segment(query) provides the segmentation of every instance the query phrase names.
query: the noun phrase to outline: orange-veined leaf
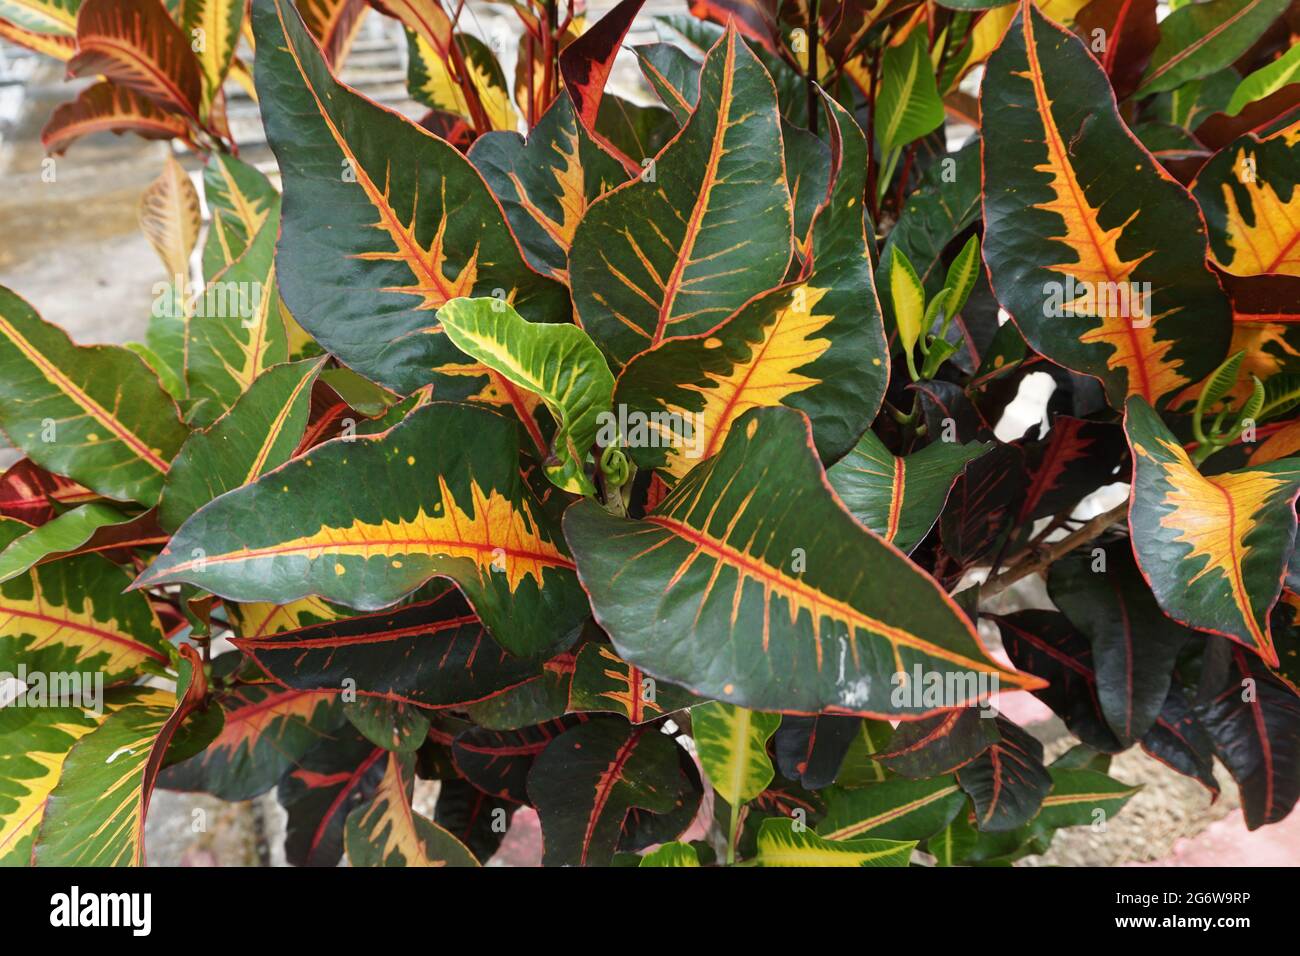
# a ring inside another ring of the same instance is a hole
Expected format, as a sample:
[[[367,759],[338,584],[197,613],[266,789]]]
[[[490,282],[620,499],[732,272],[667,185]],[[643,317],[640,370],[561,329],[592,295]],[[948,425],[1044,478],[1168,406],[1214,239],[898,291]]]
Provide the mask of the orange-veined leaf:
[[[478,138],[468,153],[471,161],[478,168],[505,209],[506,215],[530,265],[538,271],[564,281],[568,273],[568,256],[575,231],[589,204],[604,192],[626,180],[623,168],[595,144],[579,125],[567,94],[560,94],[525,139],[515,132],[491,132]]]
[[[204,169],[204,197],[211,214],[211,222],[203,253],[203,275],[209,279],[214,278],[219,272],[242,255],[252,238],[259,232],[275,205],[277,194],[267,177],[252,166],[224,153],[213,152]]]
[[[184,34],[190,38],[190,46],[196,52],[203,79],[202,106],[205,116],[219,92],[232,64],[245,12],[246,0],[180,0],[176,18]]]
[[[723,36],[707,57],[701,76],[701,98],[690,120],[653,160],[653,170],[605,194],[591,205],[575,233],[569,261],[573,297],[580,321],[605,352],[613,367],[620,367],[635,354],[671,338],[702,333],[718,324],[756,295],[780,283],[792,256],[792,207],[785,176],[775,90],[762,65],[733,29]]]
[[[71,33],[61,33],[53,34],[28,30],[8,20],[0,19],[0,39],[65,62],[75,55],[76,49],[75,35]]]
[[[81,5],[80,0],[0,0],[0,19],[8,22],[24,31],[47,37],[75,37],[78,12]]]
[[[942,775],[924,780],[891,779],[874,785],[850,790],[834,790],[829,797],[827,814],[816,828],[818,834],[830,841],[852,840],[867,836],[876,839],[901,840],[924,840],[946,827],[965,805],[966,797],[952,776]]]
[[[1043,799],[1040,811],[1034,821],[1036,827],[1054,828],[1102,824],[1119,812],[1128,801],[1140,790],[1141,786],[1131,786],[1095,770],[1058,768],[1054,766],[1048,770],[1052,783],[1051,792]]]
[[[184,524],[161,555],[137,581],[137,587],[185,580],[234,601],[288,601],[314,594],[364,611],[392,605],[435,575],[454,579],[492,634],[509,652],[542,661],[572,637],[586,613],[586,604],[559,532],[547,524],[547,512],[524,483],[518,468],[518,431],[512,422],[486,409],[434,402],[411,413],[402,423],[379,435],[327,442],[245,487],[226,494],[205,506]]]
[[[720,453],[685,477],[656,511],[640,521],[616,518],[589,500],[576,503],[566,512],[563,527],[598,619],[622,657],[655,677],[677,683],[697,694],[756,709],[793,713],[833,712],[918,717],[939,709],[920,694],[893,695],[897,682],[912,682],[915,669],[970,678],[953,707],[982,697],[976,685],[995,676],[1007,687],[1040,687],[1037,678],[1004,670],[988,658],[969,621],[931,579],[894,548],[858,524],[829,489],[813,450],[807,418],[793,409],[752,409],[736,423]],[[636,593],[619,586],[630,574],[643,583]],[[872,584],[888,578],[888,590]]]
[[[1205,215],[1209,228],[1212,259],[1221,269],[1238,276],[1253,276],[1274,273],[1300,277],[1300,121],[1261,140],[1251,133],[1234,141],[1209,160],[1192,184],[1192,190]]]
[[[128,87],[103,80],[85,89],[75,99],[56,108],[41,133],[42,143],[48,153],[59,155],[66,151],[73,141],[83,136],[104,131],[112,131],[118,134],[129,131],[149,139],[180,139],[190,141],[191,126],[183,116],[165,110],[149,99]]]
[[[302,0],[295,4],[303,22],[323,52],[326,60],[332,68],[340,68],[350,49],[368,9],[366,0]]]
[[[1133,548],[1142,572],[1165,613],[1187,626],[1231,638],[1256,652],[1274,667],[1278,661],[1269,632],[1269,612],[1277,600],[1296,529],[1295,499],[1300,491],[1300,459],[1287,459],[1211,476],[1202,476],[1183,448],[1149,405],[1135,397],[1128,402],[1125,425],[1134,459],[1134,479],[1129,518]]]
[[[313,338],[347,365],[371,379],[404,394],[437,378],[431,369],[461,356],[440,333],[436,312],[447,301],[465,295],[501,295],[528,319],[561,321],[567,312],[565,288],[529,270],[500,209],[478,173],[459,151],[395,113],[368,100],[337,82],[288,0],[255,0],[253,22],[258,41],[256,71],[267,134],[283,174],[285,201],[276,277],[289,312]],[[439,397],[460,398],[450,381]],[[399,152],[403,162],[390,161]]]
[[[78,346],[58,327],[42,320],[23,299],[0,287],[0,428],[40,466],[71,478],[108,497],[151,504],[157,500],[165,474],[186,433],[173,404],[145,363],[129,350],[114,346]]]
[[[936,441],[905,457],[894,456],[873,432],[868,430],[850,453],[827,471],[828,480],[849,511],[864,525],[906,553],[911,552],[933,527],[957,478],[968,463],[988,450],[989,445],[983,442],[955,443]]]
[[[68,74],[75,76],[101,75],[116,84],[130,88],[167,110],[179,113],[196,121],[200,120],[203,81],[198,59],[192,51],[190,40],[171,18],[161,0],[84,0],[77,18],[77,53],[68,63]]]
[[[447,831],[416,812],[410,802],[415,777],[413,757],[394,754],[389,757],[384,775],[369,802],[355,808],[349,813],[345,827],[345,847],[350,864],[355,867],[384,866],[430,867],[453,866],[477,866],[478,862],[468,848]]]
[[[649,678],[638,668],[621,659],[609,644],[594,641],[583,645],[577,654],[569,690],[568,710],[572,712],[607,712],[619,714],[633,724],[639,724],[694,706],[700,699],[674,685]]]
[[[1142,96],[1175,89],[1195,79],[1204,77],[1228,66],[1245,53],[1289,6],[1289,0],[1210,0],[1180,6],[1160,23],[1160,40],[1135,95]]]
[[[1205,229],[1195,203],[1134,138],[1117,112],[1106,76],[1081,42],[1026,4],[989,63],[982,89],[985,235],[983,251],[995,293],[1031,345],[1050,360],[1101,379],[1111,404],[1119,408],[1127,395],[1139,395],[1154,405],[1209,373],[1227,353],[1231,316],[1225,296],[1205,262]]]
[[[280,222],[278,201],[272,203],[266,220],[239,258],[212,278],[199,294],[187,325],[184,374],[187,391],[187,421],[202,427],[209,426],[229,411],[267,369],[288,360],[288,329],[278,290],[275,249]]]
[[[810,416],[818,450],[824,461],[834,461],[850,450],[878,409],[888,380],[887,354],[863,228],[862,198],[865,187],[865,138],[850,115],[827,98],[835,178],[813,222],[810,275],[753,298],[722,324],[690,337],[669,339],[631,359],[619,376],[614,399],[630,413],[622,442],[640,466],[661,468],[675,481],[718,452],[737,420],[750,409],[780,405],[800,409]]]

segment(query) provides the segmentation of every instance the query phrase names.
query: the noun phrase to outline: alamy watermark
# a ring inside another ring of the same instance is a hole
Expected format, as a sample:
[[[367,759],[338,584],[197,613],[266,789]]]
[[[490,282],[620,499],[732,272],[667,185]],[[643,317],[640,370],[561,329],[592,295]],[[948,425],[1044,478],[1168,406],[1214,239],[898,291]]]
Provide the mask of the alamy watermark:
[[[680,448],[685,458],[694,459],[702,458],[706,436],[706,425],[703,413],[629,410],[625,404],[619,403],[614,411],[605,411],[598,414],[596,444],[603,448],[619,445],[632,448]]]
[[[951,708],[966,706],[980,707],[982,717],[996,716],[996,711],[990,702],[1001,690],[998,673],[970,670],[942,672],[925,668],[917,662],[910,673],[900,671],[891,675],[891,704],[900,711],[909,710]]]
[[[159,317],[166,316],[174,310],[178,294],[182,301],[184,314],[214,317],[239,318],[247,327],[259,320],[266,313],[263,307],[264,285],[258,281],[232,281],[216,280],[201,286],[190,283],[184,275],[176,274],[171,282],[157,282],[151,289],[153,295],[152,314]]]
[[[1145,328],[1152,323],[1151,296],[1151,282],[1091,282],[1078,280],[1068,275],[1065,282],[1051,281],[1044,283],[1044,315],[1049,318],[1083,316],[1131,319],[1135,328]]]
[[[102,672],[29,671],[25,664],[19,664],[16,673],[0,671],[0,707],[31,708],[76,707],[96,715],[103,714],[104,676]]]

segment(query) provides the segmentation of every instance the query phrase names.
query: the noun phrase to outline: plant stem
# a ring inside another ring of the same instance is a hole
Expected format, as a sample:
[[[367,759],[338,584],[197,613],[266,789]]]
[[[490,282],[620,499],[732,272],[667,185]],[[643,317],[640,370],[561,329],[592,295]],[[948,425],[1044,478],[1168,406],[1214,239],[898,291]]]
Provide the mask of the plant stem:
[[[1128,500],[1117,506],[1091,519],[1076,531],[1048,547],[1042,555],[1024,561],[985,582],[981,587],[980,594],[981,599],[995,596],[1017,581],[1047,569],[1054,562],[1075,549],[1099,537],[1108,530],[1111,525],[1124,519],[1127,514]]]
[[[807,94],[807,105],[809,117],[809,129],[812,134],[818,135],[818,100],[816,86],[818,78],[819,40],[819,0],[809,0],[809,53],[808,64],[805,75]]]

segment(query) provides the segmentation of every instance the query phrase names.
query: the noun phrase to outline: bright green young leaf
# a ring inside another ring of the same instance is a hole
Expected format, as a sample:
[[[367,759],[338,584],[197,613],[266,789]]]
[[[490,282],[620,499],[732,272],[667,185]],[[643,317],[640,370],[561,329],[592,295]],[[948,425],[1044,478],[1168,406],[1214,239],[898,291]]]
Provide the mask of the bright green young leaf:
[[[882,59],[880,89],[875,101],[875,134],[877,143],[886,151],[894,151],[926,135],[941,125],[945,116],[929,54],[927,31],[923,28],[914,28],[902,44],[886,46]]]
[[[761,713],[717,701],[713,701],[691,709],[692,732],[701,763],[716,792],[734,810],[758,796],[772,781],[774,771],[767,753],[767,743],[780,724],[780,715]]]
[[[1276,59],[1245,77],[1237,87],[1224,111],[1229,115],[1235,116],[1250,103],[1263,99],[1290,83],[1300,81],[1300,43],[1292,46]]]
[[[891,268],[889,273],[890,295],[893,306],[895,321],[903,348],[910,353],[922,333],[926,306],[925,291],[914,268],[904,253],[895,246],[891,251]]]
[[[653,851],[644,855],[639,863],[639,867],[681,867],[694,868],[700,866],[699,854],[697,849],[690,844],[675,841],[661,845]]]
[[[796,829],[795,821],[785,818],[771,818],[763,821],[758,835],[756,863],[764,867],[907,867],[916,843],[872,838],[834,841],[823,838],[810,829]]]
[[[101,502],[91,502],[66,512],[22,535],[0,550],[0,584],[27,572],[38,563],[55,554],[73,551],[83,545],[101,528],[126,523],[131,520],[115,508]]]
[[[545,464],[547,476],[560,489],[579,494],[595,494],[595,489],[584,470],[588,454],[595,442],[600,416],[611,408],[614,381],[604,358],[584,330],[569,324],[529,323],[507,304],[495,298],[456,299],[444,305],[439,314],[445,334],[458,348],[515,384],[542,398],[557,423],[551,457]]]

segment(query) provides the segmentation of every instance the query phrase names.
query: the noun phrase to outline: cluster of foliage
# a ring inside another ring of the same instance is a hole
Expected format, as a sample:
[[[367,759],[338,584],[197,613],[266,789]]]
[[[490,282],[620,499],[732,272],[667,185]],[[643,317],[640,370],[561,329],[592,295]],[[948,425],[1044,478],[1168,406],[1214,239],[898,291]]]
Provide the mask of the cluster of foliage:
[[[418,124],[369,100],[336,78],[362,16],[362,0],[124,0],[0,0],[0,35],[67,61],[70,74],[102,77],[49,120],[49,149],[104,128],[174,139],[201,155],[209,225],[199,254],[200,197],[174,159],[146,195],[141,218],[167,269],[143,345],[78,346],[14,293],[0,289],[0,428],[27,456],[0,478],[0,671],[44,675],[100,673],[104,703],[0,709],[0,860],[24,865],[140,863],[144,818],[155,786],[246,800],[278,787],[293,864],[478,864],[496,852],[518,807],[537,811],[547,865],[947,865],[1004,863],[1045,850],[1059,827],[1104,825],[1136,791],[1108,775],[1111,756],[1134,746],[1217,794],[1216,758],[1236,783],[1251,828],[1283,819],[1300,795],[1300,563],[1292,565],[1300,474],[1300,59],[1287,0],[1184,1],[1157,24],[1155,0],[696,0],[633,52],[660,105],[632,104],[604,88],[642,0],[625,0],[591,26],[566,3],[515,0],[522,35],[513,85],[491,49],[438,0],[372,0],[407,30],[410,94],[430,110]],[[228,80],[256,96],[281,187],[239,157],[225,119]],[[1081,741],[1048,764],[1041,743],[990,705],[994,692],[1030,691]],[[1029,376],[1042,373],[1054,384],[1042,421],[1008,441],[994,431]],[[1005,589],[1042,574],[1054,609],[1006,610]],[[412,811],[415,778],[440,780],[433,820]],[[1123,502],[1093,518],[1095,492]]]

